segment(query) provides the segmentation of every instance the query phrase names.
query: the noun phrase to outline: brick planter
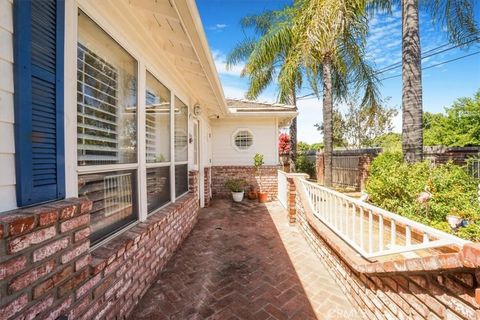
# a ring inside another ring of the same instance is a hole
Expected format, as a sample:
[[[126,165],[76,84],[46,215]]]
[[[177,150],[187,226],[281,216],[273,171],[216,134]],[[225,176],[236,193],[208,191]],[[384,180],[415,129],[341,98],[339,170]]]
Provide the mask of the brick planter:
[[[385,259],[372,262],[363,259],[347,244],[316,218],[305,203],[307,197],[295,178],[296,191],[295,196],[295,217],[305,238],[325,264],[329,272],[360,312],[368,319],[465,319],[476,320],[480,319],[480,244],[466,244],[461,251],[411,258],[396,258],[392,260]]]
[[[230,198],[232,193],[225,187],[225,183],[228,179],[241,178],[246,180],[249,185],[253,185],[258,188],[260,179],[255,171],[254,166],[214,166],[211,168],[212,184],[212,196],[215,198]],[[276,199],[277,195],[277,172],[280,166],[264,166],[260,169],[261,173],[261,182],[263,191],[267,192],[270,200]]]

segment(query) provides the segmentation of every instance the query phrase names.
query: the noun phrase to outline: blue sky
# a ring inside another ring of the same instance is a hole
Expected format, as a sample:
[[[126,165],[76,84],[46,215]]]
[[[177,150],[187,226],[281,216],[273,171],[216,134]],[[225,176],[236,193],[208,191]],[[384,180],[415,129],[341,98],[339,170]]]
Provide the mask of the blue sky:
[[[239,76],[242,66],[237,66],[228,71],[225,66],[225,57],[228,53],[245,35],[239,24],[240,19],[247,15],[260,13],[266,10],[278,9],[292,2],[287,0],[196,0],[196,1],[221,80],[226,97],[243,98],[247,87],[247,81]],[[431,68],[423,71],[423,103],[425,111],[440,112],[459,97],[472,96],[480,87],[480,54],[476,54],[438,67]],[[398,7],[391,15],[378,15],[370,18],[370,32],[367,41],[367,56],[369,60],[378,70],[401,60],[401,13]],[[314,97],[299,101],[298,134],[298,140],[310,143],[317,142],[322,139],[320,133],[315,129],[314,124],[320,122],[322,118],[322,103]],[[430,15],[422,10],[420,14],[421,45],[424,52],[448,43],[446,34],[439,25],[432,24]],[[390,97],[389,106],[401,109],[401,76],[381,81],[380,92],[384,98]],[[480,44],[476,43],[467,49],[453,49],[422,60],[422,67],[426,67],[480,51]],[[276,87],[272,84],[257,100],[274,102],[277,98]],[[401,74],[401,67],[379,75],[380,79]],[[401,112],[394,120],[395,132],[401,132]],[[480,5],[476,5],[476,18],[480,23]],[[299,93],[299,96],[312,92],[307,87]],[[449,48],[449,45],[437,50]],[[341,110],[344,106],[338,106]]]

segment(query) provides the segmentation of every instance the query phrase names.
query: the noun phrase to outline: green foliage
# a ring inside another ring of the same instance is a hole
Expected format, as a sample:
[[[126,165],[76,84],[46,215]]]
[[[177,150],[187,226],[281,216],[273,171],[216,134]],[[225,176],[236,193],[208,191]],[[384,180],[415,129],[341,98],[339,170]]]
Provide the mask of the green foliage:
[[[226,181],[225,186],[232,192],[242,192],[246,186],[247,185],[247,181],[243,179],[230,179]]]
[[[305,142],[301,141],[297,143],[297,152],[298,152],[319,151],[323,149],[323,143],[317,143],[309,144]]]
[[[389,152],[401,151],[402,147],[402,139],[401,134],[392,132],[391,132],[380,135],[372,140],[372,146],[375,147],[379,147],[383,148],[384,151],[391,151]]]
[[[387,134],[390,134],[393,129],[393,119],[397,113],[397,109],[386,106],[388,99],[379,104],[373,105],[358,105],[356,96],[349,99],[347,111],[343,113],[338,110],[333,110],[333,144],[337,147],[350,148],[373,147],[378,145],[377,139]],[[323,123],[314,125],[318,130],[323,133]]]
[[[480,209],[477,197],[477,183],[466,172],[462,167],[449,163],[433,167],[427,162],[422,162],[410,164],[403,162],[401,152],[384,152],[375,159],[371,166],[366,190],[372,203],[388,210],[442,230],[452,232],[446,224],[446,215],[456,215],[469,220],[472,225],[480,222]],[[417,198],[423,190],[427,190],[433,195],[426,204],[418,203]],[[471,239],[469,234],[474,234],[476,228],[471,226],[469,230],[460,229],[457,235]]]
[[[264,156],[262,154],[256,153],[253,158],[253,164],[256,170],[258,170],[264,163]]]
[[[461,98],[454,102],[450,108],[446,108],[444,113],[432,113],[426,112],[424,115],[424,144],[428,146],[434,145],[455,146],[480,145],[480,90],[478,90],[473,98]]]
[[[315,160],[310,160],[306,154],[307,153],[301,152],[297,154],[296,162],[295,163],[297,172],[309,174],[310,178],[315,178],[316,176],[316,165]]]

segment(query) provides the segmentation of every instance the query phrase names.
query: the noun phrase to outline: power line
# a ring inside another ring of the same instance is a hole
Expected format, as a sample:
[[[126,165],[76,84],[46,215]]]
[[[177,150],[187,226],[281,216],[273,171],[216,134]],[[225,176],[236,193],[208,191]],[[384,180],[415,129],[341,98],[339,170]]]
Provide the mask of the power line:
[[[476,54],[480,53],[480,51],[478,51],[471,54],[469,54],[462,56],[449,60],[442,62],[426,67],[425,67],[420,70],[425,70],[442,65],[448,63],[452,62],[465,58],[469,57]],[[422,59],[430,57],[444,52],[452,49],[455,47],[451,47],[429,55],[422,57]],[[296,98],[300,100],[306,98],[310,96],[317,95],[314,93],[310,93]],[[401,74],[397,75],[396,75],[380,79],[378,80],[381,81],[386,80],[394,78],[401,76]],[[390,69],[375,73],[376,74],[380,74],[390,70],[398,68],[399,67],[394,67],[396,68],[390,68]],[[475,39],[468,42],[467,43],[474,41],[475,41],[480,38]],[[457,47],[461,45],[459,45],[454,46]],[[399,62],[400,64],[401,66],[401,62]],[[347,85],[350,84],[349,82]]]
[[[480,51],[476,51],[476,52],[462,56],[452,59],[435,64],[429,66],[421,69],[422,71],[425,70],[436,67],[452,62],[465,58],[475,55],[480,53]],[[387,80],[390,79],[403,76],[401,75],[403,74],[400,74],[396,75],[380,79],[379,81]]]
[[[480,40],[480,37],[476,36],[474,38],[464,42],[451,46],[452,47],[437,52],[431,53],[432,52],[449,45],[452,43],[446,43],[442,45],[433,48],[426,51],[421,54],[422,55],[421,59],[423,59],[454,49],[478,40]],[[401,66],[402,62],[403,61],[399,61],[399,62],[394,63],[383,68],[378,70],[375,74],[380,74],[395,68]],[[464,37],[465,39],[477,34],[478,33],[473,33]]]
[[[480,50],[472,53],[455,58],[448,60],[422,68],[421,71],[425,70],[443,65],[456,61],[472,56],[478,54],[480,54]],[[382,81],[394,78],[400,77],[403,75],[401,74],[397,74],[397,75],[386,77],[378,80]],[[297,96],[297,100],[301,100],[307,98],[307,97],[315,95],[315,93],[311,93],[306,95],[298,97]],[[322,94],[322,91],[318,92]]]

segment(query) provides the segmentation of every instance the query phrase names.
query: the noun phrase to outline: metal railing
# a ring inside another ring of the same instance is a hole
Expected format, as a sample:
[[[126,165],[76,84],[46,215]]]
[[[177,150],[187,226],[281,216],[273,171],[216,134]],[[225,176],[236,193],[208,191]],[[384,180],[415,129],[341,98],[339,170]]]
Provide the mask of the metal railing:
[[[277,176],[278,182],[278,193],[277,197],[279,201],[283,206],[283,207],[287,208],[287,196],[288,190],[287,175],[284,171],[278,170],[278,178]]]
[[[308,196],[308,204],[316,217],[365,258],[372,258],[382,256],[451,245],[461,246],[469,241],[460,238],[406,218],[335,191],[304,180],[300,180],[302,185]]]

